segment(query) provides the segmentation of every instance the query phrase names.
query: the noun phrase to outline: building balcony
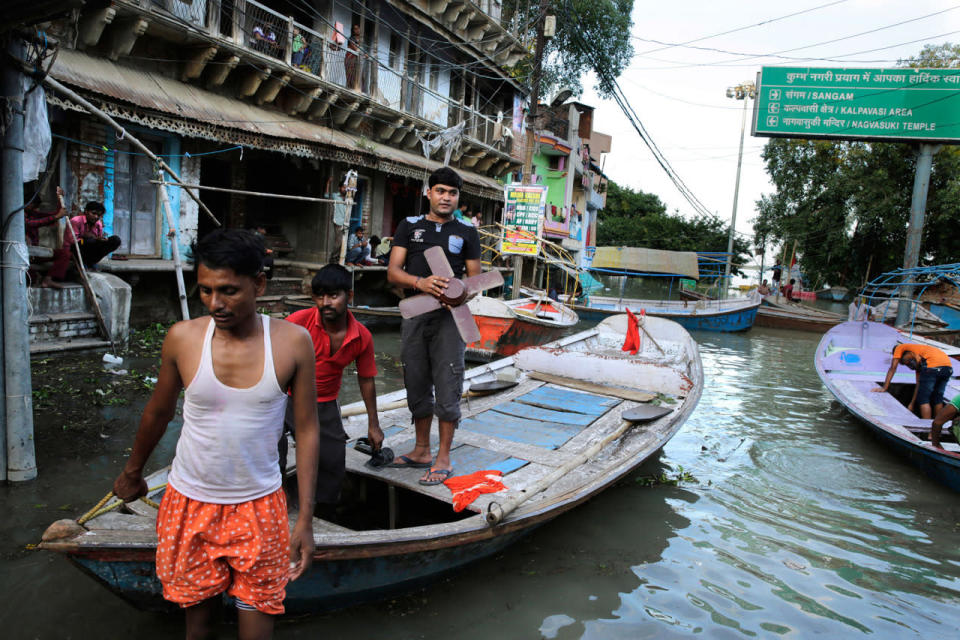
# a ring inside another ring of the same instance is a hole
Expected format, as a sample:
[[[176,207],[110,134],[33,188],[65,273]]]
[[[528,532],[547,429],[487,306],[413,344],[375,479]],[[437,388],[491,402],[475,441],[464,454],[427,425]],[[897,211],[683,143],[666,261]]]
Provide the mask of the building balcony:
[[[473,109],[439,92],[436,77],[424,77],[423,64],[416,73],[390,67],[391,53],[349,44],[347,37],[331,28],[324,34],[253,0],[116,0],[105,8],[83,10],[80,20],[79,48],[101,49],[113,60],[129,55],[139,37],[162,39],[186,53],[187,60],[179,70],[179,80],[199,82],[214,90],[235,86],[238,97],[248,99],[259,105],[272,104],[288,114],[311,120],[329,118],[334,126],[390,146],[409,149],[419,147],[422,135],[463,124],[463,141],[452,159],[477,172],[500,175],[523,161],[511,154],[510,113],[499,118]],[[442,148],[433,155],[443,158]]]
[[[417,0],[403,2],[395,0],[389,0],[391,5],[402,11],[416,10],[420,15],[429,19],[434,27],[441,31],[446,31],[461,44],[470,48],[482,59],[489,58],[502,67],[512,67],[530,53],[514,35],[500,24],[502,4],[499,0]]]

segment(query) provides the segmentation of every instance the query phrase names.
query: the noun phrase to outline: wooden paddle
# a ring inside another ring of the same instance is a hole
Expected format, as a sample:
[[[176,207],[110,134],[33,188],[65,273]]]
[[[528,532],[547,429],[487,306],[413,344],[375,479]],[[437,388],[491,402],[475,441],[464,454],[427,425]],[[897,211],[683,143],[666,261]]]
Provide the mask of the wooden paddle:
[[[580,454],[576,456],[550,474],[542,478],[532,485],[523,489],[523,494],[515,494],[502,503],[491,502],[488,506],[486,517],[487,522],[492,526],[496,525],[525,502],[558,481],[575,468],[584,464],[599,453],[608,444],[624,435],[631,427],[652,421],[669,414],[674,409],[654,406],[639,406],[621,413],[622,423],[618,429]]]

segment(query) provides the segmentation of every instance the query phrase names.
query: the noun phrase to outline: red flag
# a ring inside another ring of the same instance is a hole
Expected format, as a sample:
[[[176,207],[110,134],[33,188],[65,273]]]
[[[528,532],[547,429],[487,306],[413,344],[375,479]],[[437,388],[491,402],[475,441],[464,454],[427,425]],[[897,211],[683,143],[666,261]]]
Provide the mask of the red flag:
[[[640,347],[640,343],[638,321],[635,315],[629,309],[625,309],[628,316],[628,325],[626,338],[621,351],[628,351],[632,355],[636,355]]]

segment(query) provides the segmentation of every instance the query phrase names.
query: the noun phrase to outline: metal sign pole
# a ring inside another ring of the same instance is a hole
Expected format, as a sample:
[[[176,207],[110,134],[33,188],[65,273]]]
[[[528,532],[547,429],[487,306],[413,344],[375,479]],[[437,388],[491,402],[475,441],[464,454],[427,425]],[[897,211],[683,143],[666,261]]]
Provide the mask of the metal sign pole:
[[[927,197],[928,195],[933,156],[942,147],[938,145],[924,144],[919,145],[915,178],[911,203],[910,219],[907,234],[904,258],[904,269],[910,269],[918,266]],[[900,287],[900,297],[895,324],[902,325],[910,322],[914,287],[910,286]],[[903,276],[907,278],[912,276]]]

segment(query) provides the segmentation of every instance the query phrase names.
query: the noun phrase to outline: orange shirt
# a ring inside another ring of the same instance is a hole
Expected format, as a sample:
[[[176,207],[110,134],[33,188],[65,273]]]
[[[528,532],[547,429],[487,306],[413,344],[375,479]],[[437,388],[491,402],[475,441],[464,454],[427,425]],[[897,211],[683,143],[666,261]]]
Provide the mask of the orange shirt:
[[[893,357],[898,359],[902,358],[903,352],[908,350],[914,353],[920,358],[925,359],[928,368],[934,368],[944,366],[951,366],[948,356],[942,351],[934,347],[920,344],[901,344],[896,347],[893,353]]]

